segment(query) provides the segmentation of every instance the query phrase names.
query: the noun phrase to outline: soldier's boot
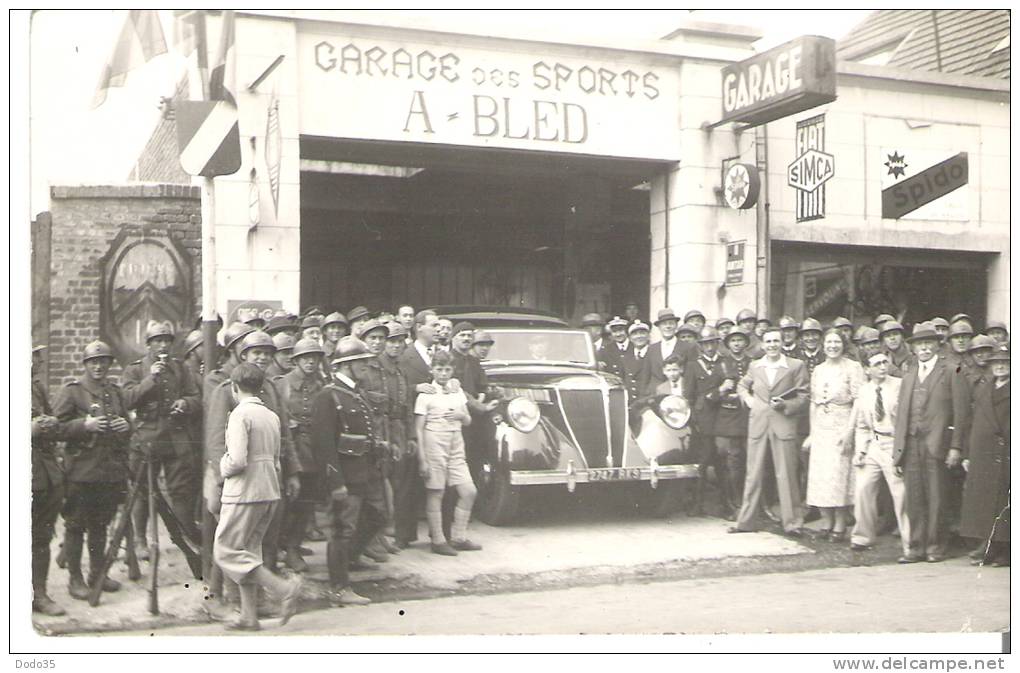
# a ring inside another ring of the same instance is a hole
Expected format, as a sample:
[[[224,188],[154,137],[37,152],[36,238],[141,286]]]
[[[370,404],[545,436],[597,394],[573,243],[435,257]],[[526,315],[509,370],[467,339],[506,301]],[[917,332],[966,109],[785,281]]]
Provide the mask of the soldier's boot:
[[[89,563],[90,569],[88,584],[91,588],[98,582],[102,582],[102,590],[106,592],[117,592],[121,587],[120,583],[106,576],[103,572],[103,563],[105,555],[106,539],[106,526],[95,526],[89,530],[88,537]]]
[[[55,562],[58,567],[65,570],[67,564],[66,555],[64,548],[64,544],[60,542],[58,553]]]
[[[335,587],[342,588],[347,582],[347,570],[349,563],[349,553],[346,545],[343,541],[332,538],[330,538],[327,544],[327,563],[330,582]]]
[[[84,581],[81,570],[81,562],[84,539],[84,530],[66,526],[65,531],[64,549],[69,577],[68,591],[71,597],[80,600],[88,600],[89,590]]]
[[[66,614],[64,610],[47,595],[46,585],[50,559],[49,552],[49,545],[48,540],[46,546],[40,545],[33,550],[32,568],[33,590],[33,600],[32,607],[33,611],[50,616],[58,616]]]

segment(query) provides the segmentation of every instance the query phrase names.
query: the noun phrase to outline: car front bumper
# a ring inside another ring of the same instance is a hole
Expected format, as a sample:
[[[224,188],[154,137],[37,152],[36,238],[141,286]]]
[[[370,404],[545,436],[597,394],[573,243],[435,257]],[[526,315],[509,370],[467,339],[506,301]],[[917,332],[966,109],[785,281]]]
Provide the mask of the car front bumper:
[[[694,478],[698,476],[698,464],[682,464],[680,465],[662,465],[638,467],[622,467],[569,470],[533,470],[521,471],[515,470],[510,472],[510,485],[566,484],[572,488],[573,484],[636,481],[648,481],[653,488],[659,480]]]

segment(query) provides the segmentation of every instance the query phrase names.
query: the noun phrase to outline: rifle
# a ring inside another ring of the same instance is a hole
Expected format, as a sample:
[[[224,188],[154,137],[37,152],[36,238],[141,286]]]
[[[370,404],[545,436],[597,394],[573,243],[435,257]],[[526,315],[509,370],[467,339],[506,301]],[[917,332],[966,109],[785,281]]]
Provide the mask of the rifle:
[[[103,561],[100,576],[105,578],[108,571],[115,561],[120,545],[131,525],[131,511],[140,491],[140,480],[145,464],[139,464],[134,475],[133,486],[130,491],[128,499],[114,533],[106,550]],[[97,581],[90,589],[88,601],[93,608],[99,604],[102,591],[103,581]],[[137,573],[132,579],[140,578],[140,572],[135,558],[134,568],[131,567],[129,558],[129,576]],[[129,540],[128,546],[130,550],[133,542]]]
[[[149,550],[151,570],[149,584],[149,612],[154,615],[159,614],[158,599],[158,573],[159,559],[158,522],[155,493],[157,486],[155,482],[152,462],[147,455],[145,462],[147,472],[149,521]]]

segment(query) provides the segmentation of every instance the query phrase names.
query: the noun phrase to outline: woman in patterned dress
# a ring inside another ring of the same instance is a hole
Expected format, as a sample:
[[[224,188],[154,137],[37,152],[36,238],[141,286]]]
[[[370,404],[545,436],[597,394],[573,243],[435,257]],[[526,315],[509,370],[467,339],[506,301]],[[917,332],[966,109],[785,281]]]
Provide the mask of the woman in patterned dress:
[[[823,349],[827,360],[815,367],[811,380],[810,434],[805,443],[805,448],[810,450],[807,496],[807,505],[818,507],[822,522],[821,534],[836,542],[845,540],[848,508],[853,504],[853,475],[851,466],[853,430],[852,408],[860,386],[865,380],[861,365],[845,356],[846,344],[842,335],[834,329],[830,329],[824,334]]]

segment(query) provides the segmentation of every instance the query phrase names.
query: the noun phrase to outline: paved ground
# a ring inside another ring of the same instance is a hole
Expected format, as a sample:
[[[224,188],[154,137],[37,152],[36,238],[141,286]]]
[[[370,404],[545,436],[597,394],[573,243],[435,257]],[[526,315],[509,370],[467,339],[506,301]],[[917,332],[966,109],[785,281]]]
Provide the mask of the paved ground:
[[[461,596],[383,603],[357,608],[318,610],[297,615],[286,627],[278,627],[275,620],[263,620],[263,635],[323,635],[602,634],[606,633],[651,634],[949,632],[995,632],[1009,629],[1009,569],[972,567],[961,558],[939,564],[895,565],[825,569],[786,573],[659,582],[644,582],[483,596]],[[217,625],[166,628],[156,635],[221,635],[225,632]]]

